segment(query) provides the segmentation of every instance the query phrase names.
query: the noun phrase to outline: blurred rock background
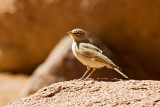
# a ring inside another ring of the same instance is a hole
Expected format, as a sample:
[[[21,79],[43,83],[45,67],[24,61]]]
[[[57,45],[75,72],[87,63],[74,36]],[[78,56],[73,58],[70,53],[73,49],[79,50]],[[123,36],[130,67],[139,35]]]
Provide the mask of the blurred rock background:
[[[156,0],[152,1],[126,0],[111,0],[113,1],[105,0],[37,0],[0,0],[0,70],[2,73],[2,77],[6,78],[8,79],[2,79],[0,83],[6,83],[1,85],[2,88],[6,84],[9,86],[14,83],[10,83],[6,81],[16,80],[16,78],[20,78],[15,83],[20,84],[20,86],[15,90],[19,90],[23,87],[30,75],[36,68],[40,64],[41,64],[60,40],[61,38],[65,36],[66,32],[74,28],[82,28],[86,30],[95,36],[100,38],[105,44],[113,53],[116,58],[120,64],[119,64],[124,71],[130,78],[137,79],[150,79],[159,80],[160,74],[159,62],[160,58],[160,14],[160,1]],[[3,96],[12,95],[6,91],[1,91],[3,89],[0,89],[0,99],[4,101],[0,105],[6,104],[12,100],[4,100],[2,99],[6,98]],[[27,74],[27,76],[21,77],[22,74]],[[15,99],[15,96],[7,99]],[[106,74],[105,78],[110,76]],[[68,78],[61,80],[70,80]],[[5,72],[9,72],[8,74]],[[7,77],[3,75],[7,75]],[[113,77],[113,75],[109,77]],[[84,70],[85,68],[81,69]]]

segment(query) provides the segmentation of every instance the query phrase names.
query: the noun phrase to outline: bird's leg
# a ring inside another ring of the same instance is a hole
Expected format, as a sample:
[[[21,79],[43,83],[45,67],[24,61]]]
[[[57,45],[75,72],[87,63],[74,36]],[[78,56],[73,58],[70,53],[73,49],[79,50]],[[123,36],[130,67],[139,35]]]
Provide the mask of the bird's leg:
[[[96,69],[94,66],[93,69],[90,74],[85,78],[88,79]]]
[[[87,66],[87,70],[81,78],[80,80],[83,80],[86,74],[89,72],[90,68],[91,67]]]

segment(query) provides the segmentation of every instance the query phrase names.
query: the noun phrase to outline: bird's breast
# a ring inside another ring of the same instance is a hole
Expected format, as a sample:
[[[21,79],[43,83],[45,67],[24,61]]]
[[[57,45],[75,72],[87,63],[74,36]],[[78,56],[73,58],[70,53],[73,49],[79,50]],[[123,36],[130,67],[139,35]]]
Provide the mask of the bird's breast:
[[[72,46],[72,50],[74,55],[77,56],[77,49],[78,49],[75,42],[73,42]]]
[[[84,64],[85,64],[86,60],[83,55],[82,56],[77,45],[75,42],[73,42],[72,47],[72,49],[73,53],[78,60]]]

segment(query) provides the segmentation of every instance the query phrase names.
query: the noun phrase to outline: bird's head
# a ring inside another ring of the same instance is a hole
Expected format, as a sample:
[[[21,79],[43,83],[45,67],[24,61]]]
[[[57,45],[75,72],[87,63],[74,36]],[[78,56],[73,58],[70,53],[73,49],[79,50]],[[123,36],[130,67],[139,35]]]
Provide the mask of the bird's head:
[[[71,34],[71,38],[72,37],[74,41],[77,41],[86,39],[86,32],[82,29],[76,28],[78,29],[74,29],[68,32],[67,32],[70,36]]]

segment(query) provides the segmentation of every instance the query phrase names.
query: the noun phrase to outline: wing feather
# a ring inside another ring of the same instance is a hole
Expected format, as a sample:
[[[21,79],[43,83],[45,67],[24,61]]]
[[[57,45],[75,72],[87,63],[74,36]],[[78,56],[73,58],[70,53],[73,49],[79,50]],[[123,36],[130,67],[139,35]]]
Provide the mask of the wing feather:
[[[111,67],[116,67],[116,66],[109,58],[102,54],[102,51],[97,47],[93,45],[88,43],[88,44],[81,43],[79,46],[79,52],[83,55],[89,58],[94,58],[94,60],[96,60],[105,64]]]
[[[103,51],[97,47],[89,43],[81,43],[80,46],[81,47],[94,50],[95,51],[102,53]]]

